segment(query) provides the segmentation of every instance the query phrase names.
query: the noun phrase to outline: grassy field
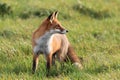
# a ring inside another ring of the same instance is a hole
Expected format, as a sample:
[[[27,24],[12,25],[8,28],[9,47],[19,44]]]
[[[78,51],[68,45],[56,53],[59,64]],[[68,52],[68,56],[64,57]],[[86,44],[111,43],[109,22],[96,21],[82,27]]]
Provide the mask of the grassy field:
[[[54,80],[119,80],[120,78],[120,0],[81,0],[81,2],[78,0],[0,0],[0,9],[3,9],[4,11],[0,10],[0,80]],[[79,56],[83,58],[83,62],[84,68],[83,70],[79,70],[69,63],[65,63],[65,66],[63,67],[60,66],[59,62],[57,62],[57,66],[53,66],[52,70],[51,71],[51,76],[47,77],[45,76],[46,74],[45,61],[44,56],[41,55],[37,71],[34,75],[31,73],[32,61],[32,57],[31,36],[33,31],[40,25],[42,20],[48,16],[52,11],[57,11],[55,10],[59,11],[59,13],[58,17],[60,21],[65,28],[69,30],[69,32],[67,35],[77,54]],[[3,8],[2,6],[4,4],[5,4],[4,10]]]

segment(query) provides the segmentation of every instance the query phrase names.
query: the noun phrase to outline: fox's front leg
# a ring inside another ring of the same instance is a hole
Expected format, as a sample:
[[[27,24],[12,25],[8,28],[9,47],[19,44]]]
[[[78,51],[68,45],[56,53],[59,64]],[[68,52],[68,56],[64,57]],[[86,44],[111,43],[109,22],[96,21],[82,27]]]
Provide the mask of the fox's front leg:
[[[52,55],[50,54],[49,53],[46,57],[47,62],[46,67],[47,73],[47,77],[49,75],[49,71],[52,65]]]
[[[35,73],[38,63],[38,60],[39,54],[37,54],[33,53],[33,60],[32,69],[32,73]]]

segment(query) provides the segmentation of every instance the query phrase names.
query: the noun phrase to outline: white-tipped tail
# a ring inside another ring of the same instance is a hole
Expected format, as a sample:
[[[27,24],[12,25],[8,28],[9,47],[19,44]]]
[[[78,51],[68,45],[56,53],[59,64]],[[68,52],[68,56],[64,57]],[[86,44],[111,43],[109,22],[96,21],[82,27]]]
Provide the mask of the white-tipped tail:
[[[77,62],[73,63],[73,66],[74,64],[77,68],[82,69],[83,69],[83,68],[82,64],[81,64]]]

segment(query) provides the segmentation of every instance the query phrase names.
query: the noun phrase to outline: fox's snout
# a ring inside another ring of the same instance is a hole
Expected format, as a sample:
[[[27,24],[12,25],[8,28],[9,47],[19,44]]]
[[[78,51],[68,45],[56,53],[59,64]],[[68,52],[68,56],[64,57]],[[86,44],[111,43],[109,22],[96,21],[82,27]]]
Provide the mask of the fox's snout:
[[[52,29],[51,28],[50,33],[56,33],[65,34],[69,31],[68,30],[64,29],[63,30],[57,29]]]
[[[66,30],[64,30],[60,33],[64,34],[68,32],[69,31],[65,29]]]
[[[61,26],[60,30],[62,34],[64,34],[68,32],[68,30],[62,27]]]
[[[69,32],[67,29],[66,32]]]
[[[65,34],[69,31],[65,29],[60,32],[61,34]]]

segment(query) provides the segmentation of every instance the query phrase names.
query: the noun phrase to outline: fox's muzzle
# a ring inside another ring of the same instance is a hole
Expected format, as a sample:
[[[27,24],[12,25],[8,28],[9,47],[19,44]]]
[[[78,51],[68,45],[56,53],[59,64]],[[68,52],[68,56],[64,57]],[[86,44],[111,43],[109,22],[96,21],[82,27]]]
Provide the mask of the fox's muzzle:
[[[62,29],[61,34],[65,34],[69,31],[67,30],[63,30]]]
[[[61,30],[57,29],[52,29],[51,28],[50,33],[56,33],[65,34],[69,31],[65,29]]]
[[[69,32],[67,29],[66,32]]]

